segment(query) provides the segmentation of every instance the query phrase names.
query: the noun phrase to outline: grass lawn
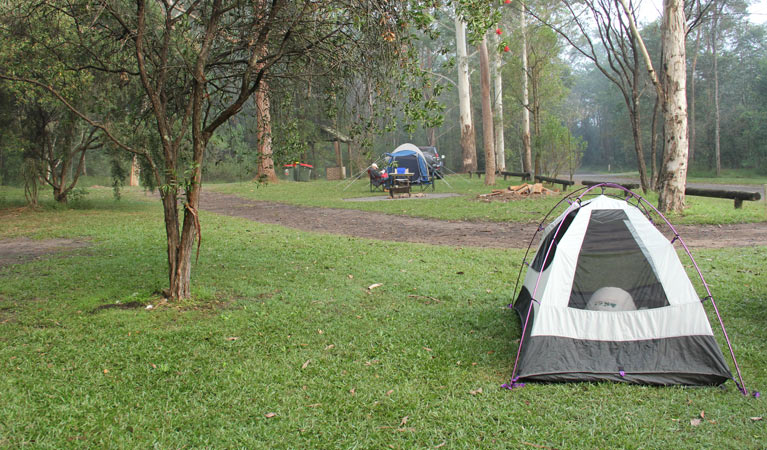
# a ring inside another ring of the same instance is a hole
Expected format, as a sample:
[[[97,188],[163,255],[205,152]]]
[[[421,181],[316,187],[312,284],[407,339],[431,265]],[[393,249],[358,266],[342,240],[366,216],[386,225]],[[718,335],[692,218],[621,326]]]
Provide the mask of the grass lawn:
[[[353,183],[333,181],[315,181],[307,183],[285,182],[269,185],[260,185],[250,182],[226,184],[209,184],[204,188],[220,192],[233,194],[252,199],[312,206],[363,210],[447,220],[462,220],[537,222],[573,188],[563,194],[535,200],[521,200],[507,203],[497,202],[488,203],[476,200],[478,195],[521,183],[518,179],[510,179],[504,182],[501,176],[494,187],[485,186],[482,180],[461,175],[447,176],[447,182],[437,181],[436,193],[458,193],[460,197],[366,202],[345,200],[354,198],[376,196],[387,197],[386,193],[370,193],[367,180],[361,179]],[[767,220],[767,207],[764,202],[744,202],[742,209],[734,209],[732,200],[687,196],[688,207],[683,213],[669,215],[673,223],[684,224],[712,224],[761,222]],[[657,194],[650,192],[645,197],[657,207]]]
[[[720,176],[716,176],[715,171],[711,170],[702,170],[695,168],[688,170],[687,181],[693,183],[724,184],[757,185],[767,184],[767,176],[754,169],[722,169]],[[627,177],[638,179],[639,175],[638,171],[629,171],[617,173],[611,173],[603,171],[582,169],[591,173],[601,173],[605,175]]]
[[[162,213],[159,203],[131,190],[116,204],[108,189],[93,189],[84,202],[71,209],[43,208],[37,211],[17,208],[20,192],[0,190],[0,238],[87,237],[91,246],[0,269],[0,447],[95,447],[142,448],[220,447],[257,448],[760,448],[767,438],[767,422],[765,401],[741,396],[730,381],[725,389],[633,386],[609,383],[533,384],[511,391],[498,388],[510,375],[520,329],[518,318],[505,305],[511,302],[521,251],[466,249],[375,241],[302,232],[201,212],[203,240],[199,262],[193,270],[193,302],[150,309],[167,281]],[[767,384],[765,339],[767,247],[695,252],[723,312],[748,387],[763,390]],[[294,186],[286,184],[254,192],[260,194]],[[245,190],[245,184],[222,187]]]

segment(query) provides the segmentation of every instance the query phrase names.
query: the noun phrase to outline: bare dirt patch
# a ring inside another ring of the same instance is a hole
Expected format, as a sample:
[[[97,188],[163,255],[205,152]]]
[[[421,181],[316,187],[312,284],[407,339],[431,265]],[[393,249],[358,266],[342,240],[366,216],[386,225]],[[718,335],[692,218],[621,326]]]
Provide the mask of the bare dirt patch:
[[[236,196],[205,191],[201,199],[201,208],[210,212],[309,231],[391,241],[409,242],[460,247],[505,248],[527,248],[536,230],[536,225],[529,223],[499,223],[475,221],[449,221],[418,218],[355,210],[297,206],[271,202],[247,200]],[[693,226],[683,225],[675,227],[689,247],[701,248],[747,247],[767,245],[767,222],[746,224]]]
[[[45,255],[62,252],[74,249],[86,247],[91,244],[85,239],[57,239],[35,240],[23,237],[22,238],[12,239],[0,240],[0,268],[8,265],[21,263],[38,258]]]
[[[116,309],[125,310],[145,308],[145,304],[137,301],[130,301],[132,302],[120,303],[115,303],[99,305],[90,312],[93,314],[105,310],[112,309]]]

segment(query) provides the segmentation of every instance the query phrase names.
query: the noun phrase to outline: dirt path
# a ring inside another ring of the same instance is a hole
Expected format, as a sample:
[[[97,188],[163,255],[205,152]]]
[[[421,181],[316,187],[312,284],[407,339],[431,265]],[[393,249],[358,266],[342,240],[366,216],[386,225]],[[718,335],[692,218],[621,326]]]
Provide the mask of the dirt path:
[[[62,252],[68,250],[86,247],[91,244],[87,240],[81,239],[59,239],[33,240],[28,238],[22,237],[23,238],[0,240],[0,268],[13,264],[19,264],[45,255]]]
[[[383,240],[443,245],[491,248],[526,248],[535,231],[535,225],[523,223],[501,223],[439,220],[418,218],[355,210],[298,206],[269,202],[248,200],[235,196],[207,191],[201,197],[201,208],[207,211],[230,216],[240,217],[259,222],[281,225],[302,230]],[[747,224],[691,226],[684,225],[676,227],[688,246],[700,248],[747,247],[767,244],[767,222]]]

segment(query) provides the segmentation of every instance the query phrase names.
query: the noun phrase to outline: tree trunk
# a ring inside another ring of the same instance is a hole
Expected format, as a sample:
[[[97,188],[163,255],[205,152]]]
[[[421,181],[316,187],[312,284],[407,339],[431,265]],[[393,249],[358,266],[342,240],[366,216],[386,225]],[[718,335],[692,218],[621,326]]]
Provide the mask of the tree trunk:
[[[319,168],[318,163],[316,151],[316,144],[313,140],[309,143],[312,162],[313,167],[314,165],[314,169],[311,173],[312,175],[312,179],[316,179]]]
[[[532,117],[533,127],[533,135],[536,139],[534,143],[534,166],[533,171],[534,175],[542,175],[541,147],[541,118],[540,97],[538,94],[539,73],[534,69],[530,75],[530,85],[532,93],[532,104],[530,108]]]
[[[427,131],[428,140],[429,146],[437,147],[437,128],[435,127],[429,127]]]
[[[490,94],[490,69],[486,36],[484,36],[478,47],[480,64],[481,103],[482,107],[483,141],[485,160],[485,185],[495,185],[495,173],[496,169],[493,131],[494,125]]]
[[[529,93],[528,92],[528,75],[527,52],[527,40],[525,10],[524,3],[522,5],[520,19],[521,38],[522,86],[522,130],[523,172],[532,172],[532,150],[530,132]]]
[[[698,24],[694,53],[692,61],[691,74],[690,82],[691,86],[690,111],[689,115],[690,125],[690,134],[689,153],[688,157],[689,163],[692,163],[694,159],[696,146],[696,118],[695,114],[696,98],[695,96],[696,80],[695,72],[699,53],[702,26]]]
[[[494,125],[496,163],[497,172],[506,171],[505,154],[504,129],[502,87],[502,58],[496,47],[493,49],[494,59],[494,71],[493,75],[494,83],[494,91],[493,95],[494,101],[493,111]],[[496,35],[495,41],[496,43],[500,40]]]
[[[649,186],[646,165],[644,158],[642,141],[641,136],[641,123],[639,98],[636,85],[632,87],[633,92],[631,100],[633,104],[629,108],[632,130],[632,136],[634,141],[640,179],[640,184],[644,193],[647,193]]]
[[[337,167],[341,168],[343,165],[342,156],[340,146],[340,142],[336,139],[334,142],[334,148],[336,159],[336,161]]]
[[[351,142],[347,140],[347,149],[349,160],[349,169],[348,167],[349,176],[354,176],[354,171],[353,156]]]
[[[664,12],[661,36],[663,48],[663,79],[662,86],[665,100],[664,105],[664,138],[665,146],[663,162],[662,188],[659,195],[659,208],[662,212],[681,211],[685,204],[685,193],[688,145],[687,124],[685,37],[686,26],[683,0],[663,0]]]
[[[657,127],[660,104],[658,96],[656,94],[652,116],[651,127],[651,168],[650,185],[650,189],[654,189],[657,187],[656,178],[658,173],[657,164]]]
[[[266,81],[262,80],[260,86],[255,95],[257,114],[258,165],[258,169],[257,173],[259,181],[274,183],[278,181],[274,166],[272,143],[271,113],[270,108],[269,87]]]
[[[716,177],[720,176],[721,172],[720,134],[720,111],[719,94],[718,71],[718,56],[717,52],[718,36],[718,23],[720,11],[719,7],[715,3],[714,10],[714,15],[712,20],[711,29],[713,68],[714,90],[714,102],[715,110],[714,115],[715,119],[714,136],[715,158],[715,163]]]
[[[455,19],[456,33],[456,39],[458,67],[458,87],[460,118],[462,157],[462,172],[473,171],[477,169],[475,136],[475,132],[472,120],[471,112],[468,58],[466,46],[466,25],[458,15]]]
[[[131,161],[131,165],[129,177],[129,186],[133,187],[138,185],[138,172],[137,155],[134,154]]]
[[[177,276],[177,268],[179,264],[178,256],[180,239],[179,232],[177,193],[169,189],[168,192],[162,193],[162,199],[164,214],[167,245],[167,253],[169,269],[169,288],[165,295],[169,298],[185,298],[189,296],[179,296],[178,292],[189,292],[189,284],[187,281],[186,286],[179,286],[180,282]]]

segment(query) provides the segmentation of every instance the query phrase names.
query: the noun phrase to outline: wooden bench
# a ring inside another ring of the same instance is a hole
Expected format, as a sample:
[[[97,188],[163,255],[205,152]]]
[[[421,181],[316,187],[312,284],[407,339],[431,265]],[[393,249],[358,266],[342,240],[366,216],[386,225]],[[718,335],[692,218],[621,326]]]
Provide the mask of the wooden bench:
[[[514,172],[502,171],[498,173],[503,176],[505,181],[508,176],[519,177],[523,180],[530,180],[532,175],[531,173],[527,172]],[[479,178],[486,173],[482,170],[478,170],[476,171],[469,171],[468,173],[470,179],[474,174]]]
[[[609,183],[618,185],[630,190],[637,189],[641,186],[637,183],[631,183],[613,182],[609,182]],[[606,182],[584,180],[580,183],[586,186],[592,186],[604,183]]]
[[[534,179],[539,182],[547,182],[555,184],[559,184],[563,187],[563,191],[567,191],[567,186],[571,186],[574,185],[574,182],[570,180],[566,180],[536,175]]]
[[[717,198],[734,199],[734,208],[738,209],[742,208],[743,201],[757,201],[761,199],[761,195],[759,192],[741,191],[733,191],[709,189],[703,189],[687,187],[685,190],[685,195],[709,197]]]
[[[499,173],[504,176],[504,180],[506,180],[508,176],[519,177],[523,180],[521,181],[530,180],[531,178],[531,173],[527,172],[513,172],[503,171]]]
[[[685,190],[685,195],[694,196],[700,196],[713,198],[734,199],[734,208],[738,209],[742,208],[743,201],[757,201],[761,199],[761,195],[759,192],[743,191],[732,191],[712,189],[704,189],[688,187]],[[618,183],[613,183],[624,187],[628,189],[635,189],[639,187],[639,183]],[[582,185],[591,186],[603,183],[595,181],[583,180]]]

